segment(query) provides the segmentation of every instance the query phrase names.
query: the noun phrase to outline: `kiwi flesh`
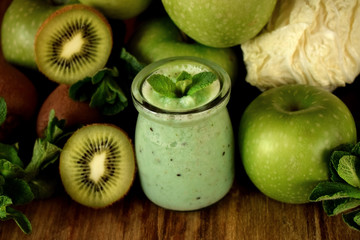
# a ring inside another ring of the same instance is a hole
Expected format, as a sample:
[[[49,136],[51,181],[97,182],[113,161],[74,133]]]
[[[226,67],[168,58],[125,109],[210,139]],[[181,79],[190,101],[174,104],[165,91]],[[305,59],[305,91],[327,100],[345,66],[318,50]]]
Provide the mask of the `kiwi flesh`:
[[[107,20],[100,12],[93,8],[82,4],[71,4],[63,7],[53,13],[45,20],[36,33],[34,46],[36,63],[39,70],[51,80],[56,82],[70,85],[86,77],[94,75],[97,71],[105,66],[111,53],[113,42],[111,26]]]
[[[75,201],[85,206],[97,209],[106,207],[123,198],[132,186],[135,176],[136,169],[134,149],[131,140],[123,130],[115,125],[102,123],[95,123],[84,126],[72,134],[65,144],[61,153],[59,162],[60,176],[65,190],[70,197]]]

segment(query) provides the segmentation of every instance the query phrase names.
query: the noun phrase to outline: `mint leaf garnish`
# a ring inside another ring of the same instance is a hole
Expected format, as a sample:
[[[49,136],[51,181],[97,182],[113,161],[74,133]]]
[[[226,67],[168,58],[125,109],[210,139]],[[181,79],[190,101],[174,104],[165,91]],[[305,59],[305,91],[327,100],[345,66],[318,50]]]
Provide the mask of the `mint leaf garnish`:
[[[173,98],[177,97],[176,90],[177,88],[175,83],[169,78],[163,75],[159,74],[153,74],[155,75],[151,75],[147,80],[148,82],[156,92],[167,97]]]
[[[183,96],[186,95],[187,92],[192,83],[192,80],[190,79],[183,79],[185,80],[177,81],[176,84],[176,90],[179,96]]]
[[[177,82],[186,80],[190,80],[192,79],[192,75],[185,71],[183,71],[177,76],[176,81]]]
[[[192,95],[201,90],[205,88],[215,81],[217,78],[215,74],[211,72],[201,72],[197,74],[192,75],[185,71],[182,71],[175,79],[171,79],[171,78],[161,74],[155,74],[150,76],[147,80],[153,89],[160,94],[166,97],[174,98]]]
[[[210,72],[202,72],[193,76],[192,80],[193,82],[187,93],[188,95],[192,95],[202,89],[208,86],[216,80],[216,76],[214,73]]]
[[[329,181],[321,182],[315,187],[309,197],[309,201],[322,201],[323,208],[327,215],[331,216],[339,214],[343,214],[343,220],[350,227],[360,231],[360,141],[356,144],[348,144],[342,145],[332,151],[329,163],[329,168],[330,176]]]
[[[193,82],[192,77],[192,75],[185,71],[183,71],[177,76],[176,81],[176,87],[177,95],[181,97],[182,96],[186,95],[186,94],[190,87]]]

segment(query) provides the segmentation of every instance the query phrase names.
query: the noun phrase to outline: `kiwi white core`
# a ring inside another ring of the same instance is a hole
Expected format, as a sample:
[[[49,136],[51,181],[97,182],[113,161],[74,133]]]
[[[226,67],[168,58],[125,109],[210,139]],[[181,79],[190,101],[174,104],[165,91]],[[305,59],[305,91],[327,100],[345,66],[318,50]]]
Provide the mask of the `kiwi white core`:
[[[106,154],[105,152],[101,152],[101,153],[94,154],[93,158],[92,159],[89,164],[90,168],[90,171],[89,178],[95,182],[98,182],[105,173],[105,168]]]
[[[74,55],[81,52],[84,45],[85,45],[85,41],[81,32],[77,32],[79,33],[74,34],[74,36],[70,39],[64,42],[60,56],[67,59],[71,59]]]

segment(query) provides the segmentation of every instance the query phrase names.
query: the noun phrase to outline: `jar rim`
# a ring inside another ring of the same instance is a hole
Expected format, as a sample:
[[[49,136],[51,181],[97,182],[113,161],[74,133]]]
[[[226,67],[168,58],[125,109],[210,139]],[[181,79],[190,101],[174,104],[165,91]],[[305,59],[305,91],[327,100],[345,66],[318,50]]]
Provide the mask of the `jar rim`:
[[[162,114],[181,115],[201,113],[220,105],[226,105],[229,100],[231,89],[231,80],[228,74],[222,67],[215,63],[207,59],[191,56],[179,56],[175,57],[171,57],[162,59],[149,64],[142,69],[135,77],[131,85],[131,93],[134,104],[137,109],[145,110],[147,113],[158,114]],[[150,103],[146,100],[141,91],[142,84],[152,73],[159,69],[164,65],[174,63],[174,62],[185,63],[189,62],[190,64],[193,63],[198,65],[202,65],[210,70],[217,75],[220,82],[220,89],[216,96],[211,100],[207,103],[190,109],[186,109],[182,111],[174,110],[169,110],[161,108]]]

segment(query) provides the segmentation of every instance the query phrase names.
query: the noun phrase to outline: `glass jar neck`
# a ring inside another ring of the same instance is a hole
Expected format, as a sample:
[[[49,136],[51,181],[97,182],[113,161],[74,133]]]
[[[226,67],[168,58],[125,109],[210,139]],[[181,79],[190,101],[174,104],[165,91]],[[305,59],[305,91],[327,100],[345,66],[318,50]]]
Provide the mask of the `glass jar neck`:
[[[148,65],[138,73],[134,79],[131,87],[131,91],[134,104],[139,114],[143,114],[145,116],[158,121],[180,121],[185,122],[199,120],[207,116],[214,114],[227,106],[230,97],[231,87],[231,81],[229,76],[226,71],[216,64],[205,59],[194,57],[172,57],[155,62]],[[164,68],[178,67],[180,65],[186,65],[193,65],[207,70],[215,74],[220,84],[219,90],[215,97],[208,102],[197,107],[186,109],[186,108],[179,110],[171,110],[160,107],[150,103],[144,96],[142,89],[144,83],[148,77]]]

